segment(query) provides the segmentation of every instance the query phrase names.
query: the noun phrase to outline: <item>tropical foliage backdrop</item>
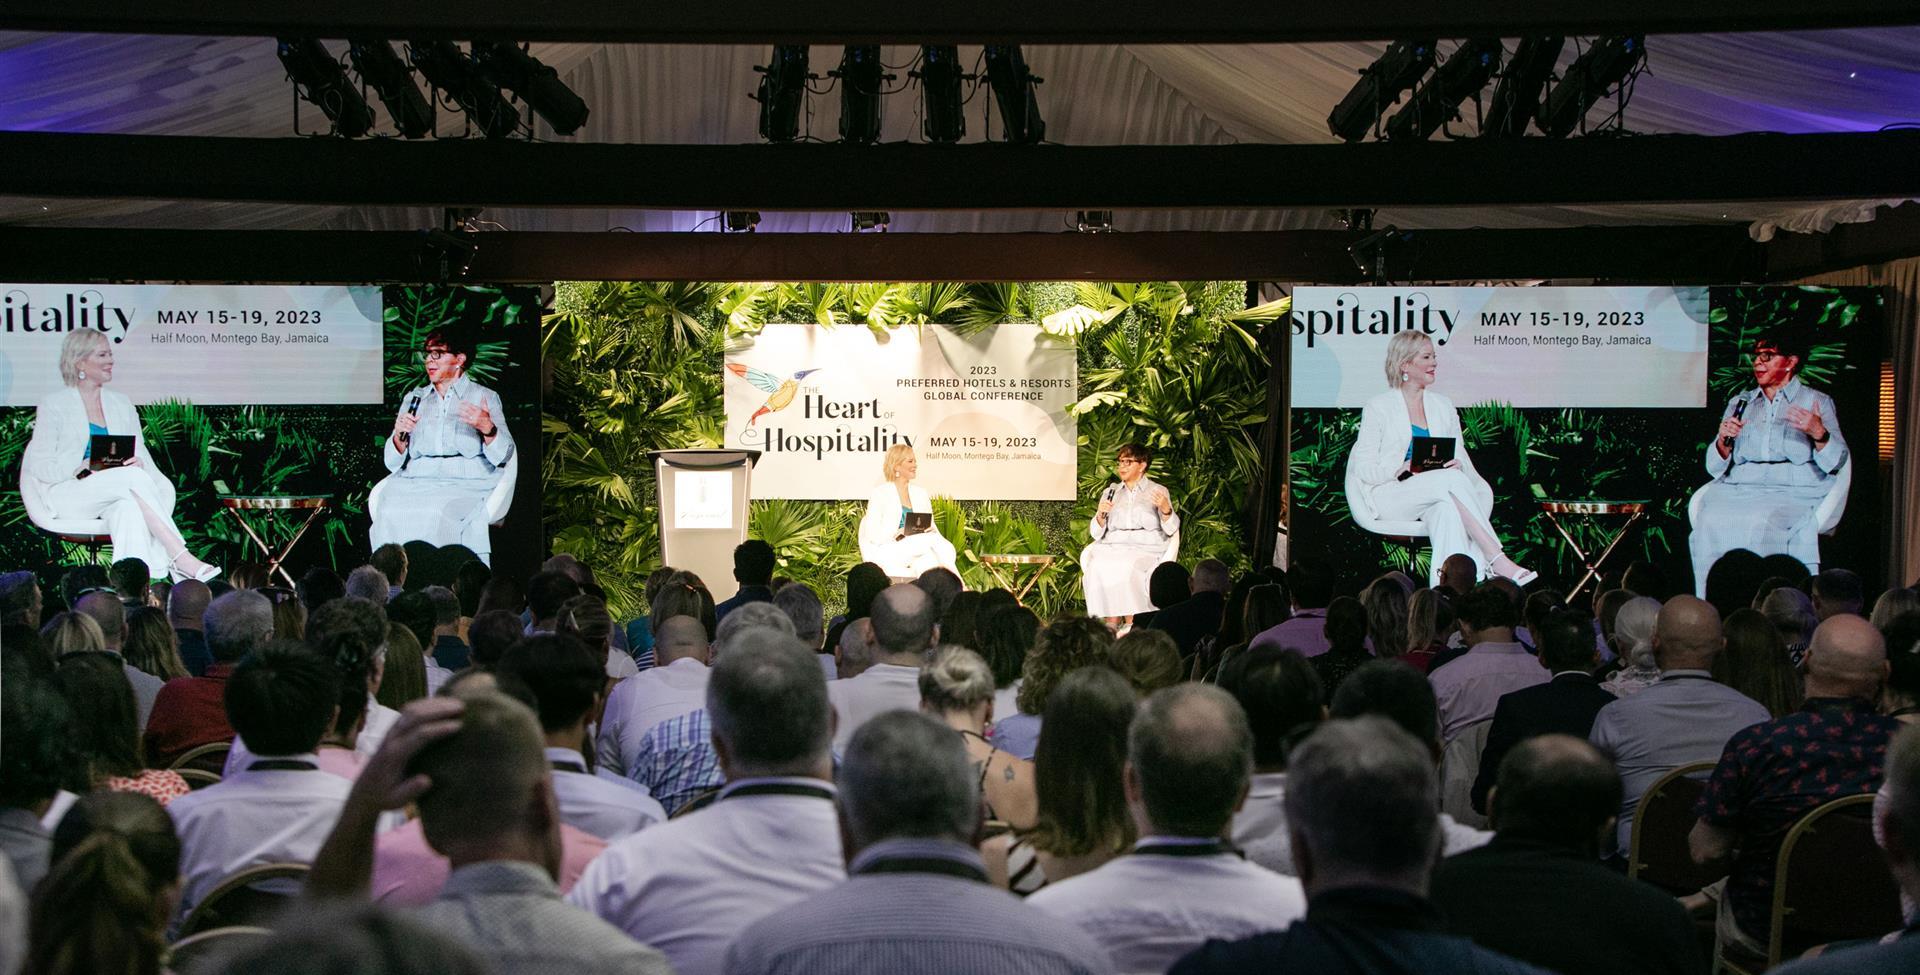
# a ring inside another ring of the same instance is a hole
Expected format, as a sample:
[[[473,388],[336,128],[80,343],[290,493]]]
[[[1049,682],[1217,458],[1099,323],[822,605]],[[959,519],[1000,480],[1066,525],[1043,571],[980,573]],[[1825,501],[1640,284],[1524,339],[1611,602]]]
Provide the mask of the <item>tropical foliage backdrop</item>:
[[[937,323],[981,329],[1009,322],[1036,322],[1077,336],[1079,349],[1078,456],[1081,502],[953,502],[936,498],[936,526],[959,550],[960,573],[973,588],[1002,584],[978,554],[1018,552],[1054,554],[1027,600],[1043,614],[1071,608],[1080,600],[1076,562],[1099,486],[1114,476],[1110,465],[1118,446],[1137,439],[1155,450],[1153,476],[1169,487],[1183,517],[1182,561],[1214,556],[1240,569],[1249,561],[1242,511],[1260,466],[1255,440],[1264,415],[1268,362],[1260,341],[1265,326],[1285,313],[1285,303],[1249,309],[1241,282],[852,284],[578,282],[559,284],[543,330],[542,355],[549,376],[543,399],[545,527],[553,548],[593,564],[617,614],[641,612],[644,576],[660,564],[657,500],[648,450],[722,446],[721,360],[727,342],[770,323],[798,322],[881,331]],[[844,572],[858,562],[859,502],[758,501],[752,504],[749,534],[774,545],[781,575],[814,585],[833,611],[844,602]]]

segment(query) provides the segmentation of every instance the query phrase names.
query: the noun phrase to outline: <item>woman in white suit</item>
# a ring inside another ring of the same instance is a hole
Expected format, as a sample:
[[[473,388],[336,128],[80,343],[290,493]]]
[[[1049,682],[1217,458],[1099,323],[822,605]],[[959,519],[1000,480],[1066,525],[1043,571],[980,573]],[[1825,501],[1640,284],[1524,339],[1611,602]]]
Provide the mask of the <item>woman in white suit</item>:
[[[1437,360],[1432,340],[1418,331],[1401,331],[1390,341],[1384,367],[1390,389],[1368,401],[1363,408],[1360,432],[1347,464],[1357,476],[1373,509],[1382,520],[1419,521],[1425,525],[1431,546],[1431,584],[1437,585],[1440,566],[1453,554],[1467,554],[1480,569],[1526,585],[1538,576],[1503,555],[1503,547],[1489,519],[1493,505],[1492,489],[1474,468],[1465,447],[1457,411],[1449,399],[1431,390],[1437,374]],[[1418,473],[1410,471],[1412,436],[1454,437],[1456,458],[1441,469]]]
[[[910,445],[896,444],[889,448],[883,460],[884,483],[875,488],[868,499],[868,507],[859,527],[859,539],[863,561],[876,563],[892,578],[913,578],[932,568],[943,567],[957,573],[956,549],[937,529],[911,535],[903,533],[907,512],[931,513],[930,498],[925,489],[911,483],[917,474],[917,460]]]
[[[49,395],[38,405],[32,435],[23,460],[23,476],[35,479],[54,514],[62,518],[105,520],[112,543],[112,559],[139,558],[155,571],[164,566],[171,578],[209,580],[221,570],[188,553],[183,536],[171,521],[176,491],[155,464],[145,444],[138,414],[128,397],[103,388],[113,378],[114,354],[106,335],[92,328],[70,331],[62,345],[59,368],[66,387]],[[92,471],[88,464],[92,435],[131,435],[135,445],[134,460],[121,467]]]

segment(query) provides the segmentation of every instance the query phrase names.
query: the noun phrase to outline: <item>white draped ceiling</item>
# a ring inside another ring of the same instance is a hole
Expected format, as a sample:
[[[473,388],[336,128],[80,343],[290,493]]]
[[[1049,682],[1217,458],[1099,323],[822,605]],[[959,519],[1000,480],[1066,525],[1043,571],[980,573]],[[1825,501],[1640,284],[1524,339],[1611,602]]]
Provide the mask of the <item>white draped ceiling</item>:
[[[1344,43],[1291,45],[1030,47],[1025,53],[1044,82],[1039,97],[1050,140],[1068,144],[1328,143],[1325,117],[1384,44]],[[0,33],[0,129],[256,137],[293,135],[293,98],[271,41],[266,39]],[[1664,35],[1649,38],[1649,69],[1636,86],[1626,119],[1633,131],[1698,133],[1859,131],[1920,122],[1920,27],[1776,34]],[[754,64],[766,62],[765,47],[542,44],[533,49],[590,105],[592,116],[575,141],[729,144],[757,142]],[[244,228],[410,229],[437,224],[437,213],[423,209],[0,198],[0,224]],[[1381,211],[1378,220],[1406,227],[1529,227],[1613,223],[1745,222],[1763,236],[1777,225],[1805,231],[1871,217],[1876,200],[1835,204],[1793,204],[1422,209]],[[687,230],[710,225],[711,213],[497,208],[485,217],[514,230]],[[1315,210],[1121,212],[1115,221],[1119,230],[1258,230],[1330,226],[1330,214]],[[1012,231],[1061,229],[1068,215],[1058,211],[894,213],[894,231]],[[905,77],[913,48],[887,48],[886,63],[900,66],[897,92],[884,99],[884,140],[918,139],[918,96]],[[844,230],[845,214],[766,214],[762,230]],[[809,98],[808,131],[824,140],[837,138],[838,97],[831,93]],[[985,88],[968,105],[968,139],[998,134]],[[839,60],[837,48],[813,48],[812,70],[822,74]],[[460,133],[458,113],[441,112],[442,134]],[[309,129],[324,121],[309,106],[300,117]],[[633,173],[635,180],[671,180],[674,173]]]

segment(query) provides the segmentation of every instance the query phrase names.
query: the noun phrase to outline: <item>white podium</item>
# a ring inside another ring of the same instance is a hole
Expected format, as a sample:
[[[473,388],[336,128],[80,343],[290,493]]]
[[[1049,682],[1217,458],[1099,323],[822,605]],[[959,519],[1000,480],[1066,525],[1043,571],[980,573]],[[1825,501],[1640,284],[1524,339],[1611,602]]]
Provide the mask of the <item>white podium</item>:
[[[724,449],[681,449],[649,452],[654,462],[658,488],[662,563],[673,568],[695,572],[707,585],[717,603],[732,597],[739,587],[733,575],[733,549],[748,538],[749,487],[751,471],[760,451]]]

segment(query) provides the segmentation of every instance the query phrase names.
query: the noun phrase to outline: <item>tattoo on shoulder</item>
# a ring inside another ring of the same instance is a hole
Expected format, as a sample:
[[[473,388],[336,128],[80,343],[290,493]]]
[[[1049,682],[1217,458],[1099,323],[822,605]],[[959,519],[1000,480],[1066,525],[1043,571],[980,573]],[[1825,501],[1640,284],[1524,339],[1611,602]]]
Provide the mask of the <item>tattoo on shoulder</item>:
[[[1003,772],[1004,779],[1008,782],[1013,782],[1016,777],[1015,769],[1012,765],[1008,765]]]

